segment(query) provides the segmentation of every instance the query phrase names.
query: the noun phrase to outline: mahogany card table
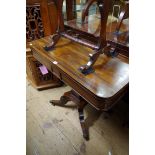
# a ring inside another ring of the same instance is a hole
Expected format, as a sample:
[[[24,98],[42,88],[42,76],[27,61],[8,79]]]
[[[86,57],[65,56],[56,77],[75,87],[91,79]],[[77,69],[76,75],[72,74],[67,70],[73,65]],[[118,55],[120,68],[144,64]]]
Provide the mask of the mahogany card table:
[[[81,73],[79,70],[79,67],[86,63],[89,58],[89,54],[93,54],[93,50],[78,43],[72,41],[66,38],[62,37],[60,39],[53,50],[48,51],[44,50],[44,46],[51,42],[51,36],[49,36],[44,38],[37,40],[31,42],[31,48],[33,55],[37,60],[43,64],[55,75],[62,81],[68,85],[72,88],[72,90],[63,94],[60,98],[60,100],[51,100],[50,102],[54,105],[65,105],[68,101],[72,101],[77,104],[79,114],[79,118],[83,133],[83,137],[87,140],[89,139],[89,135],[88,130],[85,124],[84,119],[83,108],[84,110],[85,105],[90,104],[98,110],[107,111],[113,107],[121,97],[125,94],[128,89],[129,83],[129,62],[128,58],[120,54],[116,58],[109,57],[104,54],[100,55],[97,61],[93,66],[94,72],[86,75]]]

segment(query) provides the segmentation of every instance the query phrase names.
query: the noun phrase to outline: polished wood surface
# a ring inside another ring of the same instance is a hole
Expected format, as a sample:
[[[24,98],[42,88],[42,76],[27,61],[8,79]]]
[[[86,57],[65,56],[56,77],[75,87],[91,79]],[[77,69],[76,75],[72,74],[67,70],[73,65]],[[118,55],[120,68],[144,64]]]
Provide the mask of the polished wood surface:
[[[44,64],[45,65],[57,75],[60,79],[65,81],[67,84],[72,85],[72,80],[75,86],[76,85],[80,87],[80,88],[76,87],[72,88],[74,89],[79,93],[84,96],[83,92],[87,91],[88,93],[94,95],[92,96],[100,100],[104,99],[111,99],[128,86],[129,77],[128,72],[129,67],[128,60],[126,58],[119,56],[116,58],[107,57],[105,54],[101,55],[97,61],[94,66],[95,72],[91,74],[87,75],[84,75],[78,70],[80,66],[86,63],[88,59],[88,55],[94,51],[89,48],[85,47],[77,43],[71,41],[62,37],[56,46],[54,50],[48,52],[43,49],[43,46],[51,41],[50,36],[36,41],[33,41],[32,44],[31,48],[33,52],[34,57]],[[91,102],[85,95],[86,101],[87,99],[90,103]],[[81,92],[79,91],[84,90]],[[92,97],[91,95],[90,98]]]
[[[33,55],[36,59],[47,67],[55,76],[68,85],[72,88],[72,90],[63,94],[59,100],[53,100],[50,102],[54,105],[64,106],[68,101],[72,101],[77,104],[79,114],[79,118],[81,126],[83,132],[83,136],[87,141],[89,138],[89,134],[88,129],[85,123],[83,110],[85,106],[89,103],[98,110],[107,111],[113,107],[128,90],[129,78],[128,69],[129,71],[129,65],[128,58],[120,52],[118,51],[122,49],[112,45],[107,42],[107,27],[108,23],[107,22],[109,11],[109,0],[96,0],[99,8],[100,14],[97,18],[93,16],[92,21],[88,19],[81,29],[77,28],[78,21],[73,20],[68,22],[73,22],[76,26],[71,26],[72,30],[66,31],[64,24],[62,12],[62,6],[63,0],[59,0],[59,3],[57,3],[58,15],[58,24],[57,33],[53,35],[31,42],[31,48]],[[96,19],[98,20],[98,24],[92,36],[98,38],[96,42],[90,43],[88,37],[87,40],[83,39],[80,35],[85,33],[89,34],[88,30],[89,28],[89,22],[93,23],[97,23]],[[110,33],[116,37],[111,39],[119,38],[117,34],[113,34],[115,31],[112,32],[111,29],[116,29],[117,25],[114,24],[114,21],[110,20],[113,24],[109,26],[110,30]],[[94,70],[86,74],[82,71],[89,71],[89,69]],[[92,48],[96,44],[97,48]],[[118,39],[116,44],[119,44]],[[84,27],[87,30],[83,30]],[[115,28],[112,27],[115,25]]]
[[[52,51],[46,51],[43,47],[47,44],[51,42],[52,35],[32,42],[31,48],[33,53],[34,57],[43,64],[55,75],[65,83],[71,87],[72,87],[72,91],[66,92],[61,96],[60,100],[55,100],[49,101],[54,105],[64,106],[68,101],[72,101],[77,104],[79,114],[79,118],[81,126],[83,133],[83,137],[87,140],[89,140],[89,134],[88,129],[85,123],[83,110],[85,106],[88,102],[94,107],[99,110],[107,111],[113,107],[128,90],[129,76],[128,72],[129,68],[128,59],[120,55],[116,58],[109,57],[104,54],[100,56],[94,65],[95,72],[85,75],[80,72],[79,67],[88,61],[88,55],[93,54],[93,50],[89,48],[77,43],[63,37],[60,37],[55,47]]]
[[[89,73],[94,71],[93,68],[93,66],[97,60],[100,55],[103,54],[103,53],[108,55],[109,56],[114,57],[118,55],[118,50],[117,52],[116,46],[112,46],[112,45],[107,43],[106,30],[106,26],[108,18],[110,6],[110,1],[108,0],[95,0],[97,4],[99,11],[101,19],[100,22],[99,37],[96,44],[94,42],[90,42],[90,40],[88,39],[82,38],[73,28],[73,32],[72,30],[66,31],[65,27],[64,26],[64,21],[62,9],[63,4],[64,0],[59,0],[59,2],[57,1],[58,19],[58,26],[56,34],[51,38],[51,42],[44,46],[44,49],[47,51],[51,50],[54,48],[61,36],[63,36],[71,40],[79,43],[83,45],[93,49],[95,53],[89,55],[89,59],[87,63],[81,66],[80,65],[80,69],[81,73],[85,74],[89,74]],[[117,40],[116,34],[115,37]]]

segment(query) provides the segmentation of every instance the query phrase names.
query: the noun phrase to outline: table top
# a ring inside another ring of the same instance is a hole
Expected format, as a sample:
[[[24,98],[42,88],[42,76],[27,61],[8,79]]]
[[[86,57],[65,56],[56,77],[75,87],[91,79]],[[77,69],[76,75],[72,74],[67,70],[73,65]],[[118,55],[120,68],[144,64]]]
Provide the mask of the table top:
[[[109,98],[115,95],[116,94],[128,85],[129,79],[129,66],[128,59],[121,56],[119,56],[116,58],[107,57],[106,55],[102,54],[97,61],[94,66],[95,72],[88,75],[84,75],[78,70],[80,66],[86,64],[89,58],[88,56],[89,54],[95,52],[91,49],[83,46],[75,42],[71,41],[68,39],[61,37],[61,38],[56,46],[54,50],[48,52],[43,49],[43,48],[46,44],[51,42],[51,37],[49,36],[47,37],[33,41],[32,44],[31,49],[39,54],[43,57],[46,57],[50,62],[55,64],[60,70],[64,72],[77,82],[79,84],[83,87],[84,87],[98,97],[103,98]]]

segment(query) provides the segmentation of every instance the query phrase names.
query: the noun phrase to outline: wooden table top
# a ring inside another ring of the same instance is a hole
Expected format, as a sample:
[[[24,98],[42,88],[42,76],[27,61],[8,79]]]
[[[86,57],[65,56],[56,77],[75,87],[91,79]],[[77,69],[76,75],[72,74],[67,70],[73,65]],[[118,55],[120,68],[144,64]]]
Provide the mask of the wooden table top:
[[[88,75],[84,75],[78,70],[80,66],[86,64],[89,58],[88,55],[93,52],[93,50],[89,48],[83,46],[75,42],[71,41],[68,39],[62,37],[59,41],[54,50],[48,52],[43,49],[43,47],[47,44],[51,42],[50,36],[34,41],[32,43],[31,49],[41,56],[41,58],[46,58],[52,64],[56,65],[56,67],[64,73],[68,75],[73,81],[79,85],[92,93],[97,97],[102,98],[108,98],[112,97],[117,94],[121,91],[128,85],[129,81],[129,63],[127,58],[123,57],[120,55],[116,58],[107,57],[106,55],[102,54],[97,61],[94,66],[95,72]]]

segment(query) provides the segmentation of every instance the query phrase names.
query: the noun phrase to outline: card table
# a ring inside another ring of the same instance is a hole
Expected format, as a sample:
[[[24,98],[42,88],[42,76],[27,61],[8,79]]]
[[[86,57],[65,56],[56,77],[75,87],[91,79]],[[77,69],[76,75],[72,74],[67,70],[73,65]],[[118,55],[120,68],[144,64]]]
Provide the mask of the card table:
[[[72,90],[63,94],[60,98],[60,100],[51,100],[50,102],[54,105],[65,105],[68,101],[72,101],[77,104],[79,114],[79,118],[83,133],[83,137],[87,140],[89,139],[89,133],[84,121],[84,115],[83,110],[86,105],[90,104],[98,110],[106,111],[110,110],[125,93],[128,89],[129,83],[129,62],[128,58],[120,54],[116,57],[112,58],[104,54],[100,55],[100,56],[94,65],[94,72],[87,75],[82,74],[79,70],[79,67],[87,62],[89,54],[93,54],[93,50],[78,43],[63,37],[61,37],[53,50],[47,51],[42,47],[51,42],[51,36],[49,36],[44,38],[37,40],[31,42],[31,49],[35,58],[44,65],[55,75],[62,81],[68,85],[72,88]]]

